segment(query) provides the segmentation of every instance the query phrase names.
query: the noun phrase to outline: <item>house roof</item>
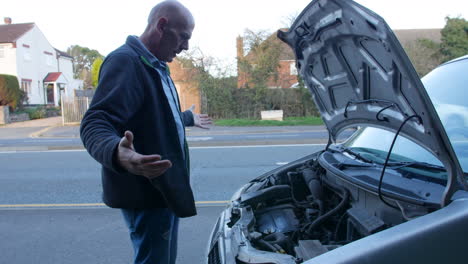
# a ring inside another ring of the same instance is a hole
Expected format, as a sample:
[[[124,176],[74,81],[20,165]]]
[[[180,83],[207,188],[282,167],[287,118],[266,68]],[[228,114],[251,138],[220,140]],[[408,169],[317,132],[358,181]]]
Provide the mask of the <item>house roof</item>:
[[[16,24],[0,25],[0,43],[13,43],[17,40],[24,34],[33,28],[35,24],[33,23],[19,23],[21,24]]]
[[[56,82],[59,77],[60,77],[61,73],[62,72],[49,72],[46,77],[45,77],[43,81],[44,83],[49,82]]]

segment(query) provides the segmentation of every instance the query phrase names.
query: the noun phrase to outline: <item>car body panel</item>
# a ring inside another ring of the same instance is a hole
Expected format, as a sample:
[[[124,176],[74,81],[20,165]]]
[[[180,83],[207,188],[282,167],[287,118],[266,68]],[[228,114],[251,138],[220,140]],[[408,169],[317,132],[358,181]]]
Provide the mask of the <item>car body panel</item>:
[[[453,202],[449,205],[435,212],[415,219],[366,237],[321,255],[303,263],[306,264],[337,264],[341,263],[352,264],[372,264],[377,263],[381,264],[406,263],[464,263],[466,259],[466,241],[468,234],[468,199],[460,199]]]

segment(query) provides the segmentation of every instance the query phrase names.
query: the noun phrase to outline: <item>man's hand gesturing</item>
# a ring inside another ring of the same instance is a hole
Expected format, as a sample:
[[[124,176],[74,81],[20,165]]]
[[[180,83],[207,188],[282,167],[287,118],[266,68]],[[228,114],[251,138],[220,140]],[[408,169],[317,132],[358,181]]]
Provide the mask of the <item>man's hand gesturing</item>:
[[[212,124],[212,119],[206,114],[197,114],[194,112],[195,106],[196,105],[192,105],[189,109],[192,113],[194,118],[194,126],[205,129],[209,129],[209,126],[207,126]]]
[[[142,155],[136,152],[133,145],[133,139],[134,137],[132,131],[125,131],[124,136],[120,141],[118,148],[118,161],[120,165],[128,171],[133,174],[144,176],[150,179],[156,178],[164,173],[168,169],[173,165],[169,160],[161,160],[161,156],[156,154],[152,155]]]

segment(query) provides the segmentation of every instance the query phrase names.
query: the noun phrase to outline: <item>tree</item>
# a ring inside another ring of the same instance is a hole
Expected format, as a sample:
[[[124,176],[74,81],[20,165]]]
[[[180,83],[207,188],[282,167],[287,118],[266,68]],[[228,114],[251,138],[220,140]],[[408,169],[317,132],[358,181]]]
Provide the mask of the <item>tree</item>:
[[[220,66],[223,64],[211,57],[207,56],[199,49],[195,47],[190,53],[186,52],[182,56],[177,58],[185,68],[189,68],[193,69],[190,76],[187,76],[188,79],[196,80],[201,93],[202,108],[201,111],[208,114],[214,118],[232,118],[236,117],[236,106],[238,103],[233,98],[233,91],[237,89],[236,85],[237,81],[236,77],[229,76],[231,72],[230,67]]]
[[[438,43],[428,39],[419,39],[413,42],[407,43],[404,48],[411,61],[419,76],[421,77],[425,75],[433,69],[443,62],[444,58],[440,52],[440,43]]]
[[[312,101],[310,93],[304,86],[300,79],[300,88],[296,89],[270,89],[264,88],[261,90],[263,93],[261,98],[258,97],[258,90],[253,88],[237,89],[237,76],[231,76],[231,69],[227,66],[221,66],[222,62],[217,61],[210,57],[204,56],[200,50],[196,55],[192,50],[191,54],[186,54],[176,59],[182,64],[185,69],[192,69],[186,78],[192,80],[196,80],[201,93],[202,103],[202,112],[207,113],[215,119],[232,118],[260,118],[260,111],[272,107],[284,110],[285,116],[302,116],[319,115]]]
[[[78,75],[78,79],[83,80],[83,87],[86,89],[93,87],[92,82],[92,80],[91,71],[85,68],[81,71],[79,77]]]
[[[98,58],[104,58],[97,50],[90,49],[86,47],[82,47],[78,45],[72,45],[67,49],[67,53],[71,55],[74,59],[73,65],[74,67],[74,78],[81,78],[83,76],[83,71],[91,71],[92,63]],[[84,80],[86,79],[81,79]]]
[[[271,35],[264,31],[253,32],[252,30],[246,29],[244,36],[244,48],[249,54],[242,58],[238,58],[239,70],[246,73],[248,77],[247,83],[248,87],[261,90],[261,89],[267,88],[268,79],[272,78],[277,81],[278,75],[277,71],[279,64],[279,59],[281,52],[281,43],[279,39],[277,39],[275,35]]]
[[[25,93],[20,89],[19,83],[17,77],[12,75],[0,74],[0,105],[5,106],[7,105],[13,110],[20,106],[25,97]]]
[[[100,68],[103,62],[103,59],[100,57],[98,57],[93,63],[91,67],[91,73],[92,85],[95,89],[96,88],[98,84],[98,80]]]
[[[445,27],[441,30],[442,37],[442,41],[440,49],[441,53],[445,56],[446,61],[468,54],[468,21],[463,18],[454,18],[446,17],[446,23]]]
[[[461,56],[468,54],[468,22],[462,18],[454,18],[446,17],[446,24],[441,31],[441,42],[437,42],[427,39],[419,39],[414,42],[406,44],[404,48],[420,77],[423,76],[442,63]]]
[[[247,56],[237,57],[239,76],[243,75],[245,80],[245,84],[239,84],[246,88],[251,89],[250,96],[253,97],[254,111],[253,109],[254,114],[264,110],[276,109],[277,107],[266,99],[267,90],[270,82],[277,83],[278,79],[279,79],[278,72],[280,56],[283,52],[282,47],[282,43],[276,36],[276,34],[271,34],[265,31],[259,31],[255,32],[246,28],[243,38],[244,40],[244,50],[248,52]]]

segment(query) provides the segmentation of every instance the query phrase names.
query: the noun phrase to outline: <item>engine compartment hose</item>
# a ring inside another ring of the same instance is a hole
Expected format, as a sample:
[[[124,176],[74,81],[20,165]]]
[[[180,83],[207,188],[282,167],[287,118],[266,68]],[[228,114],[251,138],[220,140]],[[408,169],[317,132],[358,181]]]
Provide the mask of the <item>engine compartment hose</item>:
[[[349,198],[349,191],[346,189],[340,187],[339,189],[342,195],[342,199],[338,205],[334,208],[318,218],[308,226],[306,231],[309,235],[312,231],[312,230],[318,226],[331,216],[337,213],[345,207]]]
[[[307,185],[312,196],[315,200],[323,200],[323,197],[322,184],[318,175],[317,171],[311,168],[307,168],[303,170],[302,171],[302,175],[304,180]]]
[[[263,239],[259,239],[258,241],[257,239],[257,243],[265,248],[267,248],[271,251],[273,252],[277,252],[278,250],[277,248],[272,245],[272,244],[268,242]]]

